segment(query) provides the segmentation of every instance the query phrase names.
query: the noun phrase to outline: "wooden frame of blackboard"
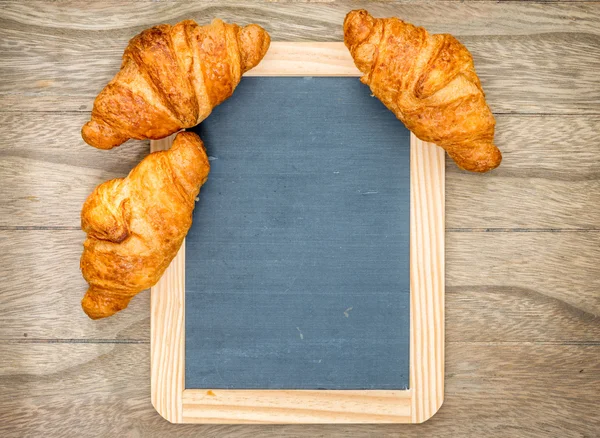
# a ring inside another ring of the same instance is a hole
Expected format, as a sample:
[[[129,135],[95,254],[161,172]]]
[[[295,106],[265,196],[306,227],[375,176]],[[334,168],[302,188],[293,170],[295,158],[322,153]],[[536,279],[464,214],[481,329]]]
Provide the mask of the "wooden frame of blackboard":
[[[185,330],[185,242],[157,285],[151,289],[151,392],[152,404],[161,416],[174,423],[421,423],[432,417],[442,405],[444,388],[444,236],[445,182],[444,151],[435,145],[422,142],[411,134],[410,255],[410,382],[408,390],[278,390],[184,389]],[[273,42],[265,59],[246,76],[361,76],[343,43]],[[172,142],[172,137],[151,142],[151,151],[168,149]]]

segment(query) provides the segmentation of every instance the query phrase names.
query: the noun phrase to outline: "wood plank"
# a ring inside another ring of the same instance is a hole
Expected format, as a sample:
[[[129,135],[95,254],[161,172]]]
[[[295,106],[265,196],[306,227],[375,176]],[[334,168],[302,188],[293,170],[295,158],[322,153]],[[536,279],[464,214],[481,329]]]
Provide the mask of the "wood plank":
[[[110,318],[94,321],[88,318],[83,311],[80,304],[87,287],[79,269],[79,260],[85,235],[79,230],[19,230],[15,231],[0,231],[0,265],[2,269],[2,291],[0,295],[0,307],[2,314],[0,321],[0,340],[24,340],[55,339],[100,341],[107,340],[131,340],[148,342],[150,330],[150,297],[148,292],[141,293],[134,298],[127,309]]]
[[[446,233],[446,307],[447,313],[446,338],[448,342],[470,341],[483,342],[517,341],[521,342],[600,343],[598,277],[595,261],[600,259],[600,233]],[[79,270],[79,260],[84,234],[76,230],[0,230],[0,264],[6,272],[0,297],[0,340],[53,339],[140,341],[150,342],[150,293],[140,293],[125,311],[105,320],[90,321],[81,310],[80,302],[86,287]]]
[[[596,317],[600,316],[600,277],[598,273],[597,262],[600,258],[600,232],[586,233],[450,233],[447,237],[446,254],[449,268],[446,273],[447,284],[454,288],[480,286],[500,288],[511,288],[515,293],[520,289],[519,293],[530,300],[533,294],[541,294],[543,299],[559,300],[574,311],[585,312]]]
[[[505,157],[499,169],[484,175],[462,172],[447,158],[447,229],[493,228],[599,229],[600,209],[588,207],[600,204],[600,178],[595,159],[600,153],[600,116],[540,116],[502,115],[498,118],[497,142]],[[0,170],[4,183],[0,196],[0,227],[79,227],[81,205],[95,186],[108,179],[125,176],[148,152],[148,142],[132,141],[121,147],[108,151],[97,150],[85,144],[78,132],[87,118],[87,114],[65,113],[60,114],[42,113],[0,113]]]
[[[567,280],[557,284],[553,281],[544,282],[538,279],[535,283],[525,284],[523,278],[511,279],[508,273],[501,278],[496,278],[488,285],[479,285],[471,278],[461,274],[463,285],[450,286],[446,287],[446,342],[543,342],[595,344],[600,343],[600,315],[589,309],[580,301],[593,299],[599,293],[591,287],[585,287],[584,297],[577,297],[573,291],[569,291],[569,285]],[[473,254],[468,260],[449,259],[447,273],[456,279],[459,266],[475,265],[479,262]],[[551,295],[555,287],[562,289],[562,294],[569,293],[577,302],[577,306]],[[557,268],[550,264],[544,267],[538,278]],[[462,245],[481,245],[481,241],[462,239]],[[510,273],[508,254],[500,264]],[[589,254],[589,248],[577,248],[573,245],[570,250],[582,250],[582,254]],[[588,280],[593,281],[593,274],[590,270],[582,275],[591,275]],[[448,279],[448,284],[452,285],[460,280]],[[531,244],[531,239],[525,239],[521,245]],[[590,246],[600,243],[598,238],[593,240]],[[541,246],[531,250],[545,251]],[[576,266],[570,272],[577,270]]]
[[[183,416],[182,396],[184,388],[185,366],[185,239],[177,254],[157,284],[151,288],[151,387],[151,398],[153,406],[162,417],[173,423],[181,423]],[[170,149],[176,135],[172,135],[161,140],[151,142],[151,151],[155,152]]]
[[[98,150],[84,143],[80,134],[81,127],[89,116],[85,114],[1,114],[0,119],[0,131],[4,137],[0,141],[0,174],[3,178],[3,188],[0,192],[0,226],[39,226],[80,227],[80,211],[84,201],[97,185],[112,178],[123,177],[149,153],[149,141],[130,141],[127,146],[109,151]]]
[[[263,23],[276,41],[342,41],[342,20],[348,11],[362,5],[351,1],[331,3],[228,3],[217,7],[210,2],[188,3],[141,2],[91,4],[83,1],[47,3],[35,2],[5,2],[0,20],[0,63],[3,67],[0,77],[0,111],[30,110],[71,111],[89,110],[94,97],[118,70],[121,55],[129,39],[144,28],[160,22],[173,22],[192,17],[203,24],[216,15],[230,21]],[[380,16],[396,15],[426,27],[433,32],[449,32],[458,36],[472,52],[492,109],[498,113],[600,113],[600,91],[595,73],[600,66],[600,11],[592,4],[553,4],[471,2],[426,4],[414,3],[364,3],[373,14]]]
[[[151,290],[151,397],[153,406],[162,417],[173,423],[181,423],[183,418],[182,394],[184,389],[185,357],[185,240],[180,250],[161,279]]]
[[[258,66],[247,72],[245,76],[320,76],[343,77],[361,77],[361,73],[355,65],[350,53],[342,42],[287,42],[275,41],[270,44],[269,50]]]
[[[335,29],[335,35],[331,34],[331,26],[340,26],[347,12],[353,9],[366,8],[376,17],[397,16],[407,21],[429,28],[436,33],[449,32],[450,25],[455,35],[521,35],[524,30],[531,33],[564,32],[578,32],[600,34],[600,30],[596,26],[599,13],[593,2],[587,1],[575,5],[557,1],[550,4],[507,2],[503,6],[492,0],[472,2],[459,0],[432,3],[427,0],[407,3],[383,1],[370,2],[349,0],[328,0],[317,2],[310,0],[293,0],[273,2],[269,0],[237,1],[226,1],[217,5],[207,0],[171,0],[160,2],[152,0],[140,0],[91,2],[84,0],[57,1],[49,3],[42,0],[31,0],[25,3],[18,0],[0,0],[3,10],[2,19],[30,26],[94,31],[107,30],[115,31],[126,28],[140,29],[159,23],[174,23],[188,17],[199,22],[209,22],[214,17],[233,22],[267,24],[271,33],[286,35],[296,35],[304,41],[317,41],[327,38],[342,39],[342,29]],[[469,14],[471,20],[467,22],[460,19]],[[514,26],[504,26],[509,21]]]
[[[539,228],[562,229],[600,229],[600,209],[589,207],[600,204],[600,176],[597,165],[597,158],[600,154],[600,117],[558,116],[498,116],[497,121],[496,142],[503,154],[503,161],[499,168],[487,174],[481,175],[461,171],[447,158],[447,228]]]
[[[413,393],[412,401],[411,418],[413,423],[422,423],[432,417],[440,408],[444,399],[444,355],[445,335],[444,326],[445,262],[444,258],[445,250],[445,186],[444,151],[435,145],[423,142],[411,133],[411,160],[410,251],[410,280],[411,298],[410,311],[411,319],[410,370],[410,388]]]
[[[239,423],[252,424],[269,423],[306,424],[315,423],[319,424],[336,423],[411,423],[411,398],[414,391],[372,390],[365,391],[355,390],[329,390],[325,391],[301,390],[194,390],[186,389],[183,394],[183,422],[188,423],[202,423],[223,424]]]
[[[39,344],[0,344],[3,360],[12,365],[0,368],[0,391],[11,396],[0,398],[0,435],[5,436],[72,435],[89,436],[212,436],[247,437],[249,432],[256,436],[275,437],[318,436],[344,437],[377,436],[385,437],[434,435],[438,437],[473,436],[503,437],[509,435],[524,437],[552,436],[571,437],[593,436],[600,426],[600,419],[591,415],[600,403],[600,393],[597,388],[600,381],[599,346],[492,343],[458,343],[447,344],[446,401],[439,413],[422,426],[341,425],[253,426],[220,426],[172,425],[160,418],[150,403],[149,345]]]

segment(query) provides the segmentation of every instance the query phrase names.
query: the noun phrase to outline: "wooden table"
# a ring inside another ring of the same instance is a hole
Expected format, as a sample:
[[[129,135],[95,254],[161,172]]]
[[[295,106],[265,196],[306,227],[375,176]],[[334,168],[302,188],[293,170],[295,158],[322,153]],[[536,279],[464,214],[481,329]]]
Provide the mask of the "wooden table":
[[[343,16],[358,3],[346,1],[323,3],[224,3],[71,1],[67,2],[0,1],[0,315],[0,436],[424,436],[534,436],[589,437],[600,435],[600,2],[417,2],[365,4],[375,16],[397,15],[436,32],[452,32],[471,49],[490,105],[497,117],[497,142],[505,157],[501,167],[488,175],[467,174],[447,160],[446,393],[444,406],[433,419],[421,426],[172,426],[161,418],[150,404],[149,293],[140,294],[127,310],[107,320],[90,321],[78,305],[86,287],[77,267],[84,235],[79,228],[79,210],[86,196],[102,181],[124,175],[149,152],[148,142],[133,142],[110,152],[96,150],[83,143],[78,131],[88,118],[95,96],[117,70],[127,39],[153,24],[191,18],[203,23],[214,17],[264,25],[275,40],[340,41]]]

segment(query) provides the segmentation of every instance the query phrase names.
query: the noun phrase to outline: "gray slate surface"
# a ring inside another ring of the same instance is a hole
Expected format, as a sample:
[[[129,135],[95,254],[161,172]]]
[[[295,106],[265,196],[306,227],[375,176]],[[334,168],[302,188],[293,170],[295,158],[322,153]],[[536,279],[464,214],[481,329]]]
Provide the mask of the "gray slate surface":
[[[229,101],[216,108],[211,116],[196,129],[205,142],[213,169],[200,194],[186,248],[186,388],[405,389],[409,383],[409,131],[355,78],[245,78]]]

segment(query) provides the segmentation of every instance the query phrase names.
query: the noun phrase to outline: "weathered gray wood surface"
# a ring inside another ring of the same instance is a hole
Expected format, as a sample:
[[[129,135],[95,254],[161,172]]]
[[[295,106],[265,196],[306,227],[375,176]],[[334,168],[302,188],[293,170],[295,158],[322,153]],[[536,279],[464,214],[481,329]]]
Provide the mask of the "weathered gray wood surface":
[[[461,171],[447,158],[447,229],[509,228],[600,229],[600,209],[592,207],[600,204],[600,116],[526,115],[498,115],[496,140],[504,155],[502,166],[490,174],[476,175]],[[0,148],[0,167],[4,184],[0,192],[0,228],[29,227],[64,227],[79,228],[79,215],[82,203],[96,185],[108,179],[125,176],[149,151],[148,142],[134,141],[108,152],[89,147],[80,137],[79,130],[89,117],[89,113],[36,113],[26,112],[0,113],[0,126],[4,134]]]
[[[109,2],[73,0],[68,2],[0,1],[0,273],[0,435],[5,436],[351,436],[536,436],[595,437],[600,429],[597,407],[600,403],[600,208],[600,4],[592,2],[399,2],[371,4],[347,1],[319,3],[215,2]],[[311,426],[307,427],[171,426],[155,414],[149,400],[149,294],[138,295],[127,311],[105,321],[92,322],[80,311],[79,302],[85,287],[77,266],[84,234],[78,229],[80,205],[96,183],[127,173],[148,151],[148,142],[132,142],[108,153],[84,145],[78,131],[88,116],[94,96],[117,70],[127,39],[152,24],[190,18],[205,22],[213,17],[264,24],[276,40],[340,40],[343,15],[351,8],[363,6],[380,15],[397,15],[438,32],[452,32],[472,50],[490,105],[498,117],[497,142],[506,157],[501,167],[487,176],[462,173],[448,160],[447,186],[446,401],[439,413],[424,426]]]
[[[596,73],[600,67],[600,59],[592,54],[600,52],[600,9],[595,3],[559,4],[474,2],[463,4],[453,2],[409,3],[361,3],[345,0],[321,3],[225,2],[218,6],[213,2],[78,2],[72,3],[6,2],[0,17],[1,64],[0,93],[8,95],[3,106],[12,111],[24,110],[43,111],[89,111],[95,95],[118,70],[123,49],[130,38],[143,29],[158,22],[173,23],[185,18],[192,18],[204,24],[215,16],[242,23],[254,22],[264,25],[275,40],[337,41],[342,39],[342,21],[348,11],[361,5],[379,16],[396,15],[439,33],[448,32],[458,36],[472,52],[493,112],[523,113],[582,114],[599,113],[597,106],[600,95]]]
[[[0,389],[3,395],[0,413],[0,433],[4,436],[125,436],[162,437],[166,436],[213,437],[368,437],[479,436],[552,437],[597,437],[598,421],[594,416],[598,400],[597,388],[600,369],[596,345],[572,345],[500,342],[494,343],[448,342],[446,360],[446,402],[434,418],[422,425],[376,425],[233,426],[171,425],[156,414],[149,401],[150,388],[149,345],[40,343],[3,344],[3,358],[7,364],[0,369]]]

